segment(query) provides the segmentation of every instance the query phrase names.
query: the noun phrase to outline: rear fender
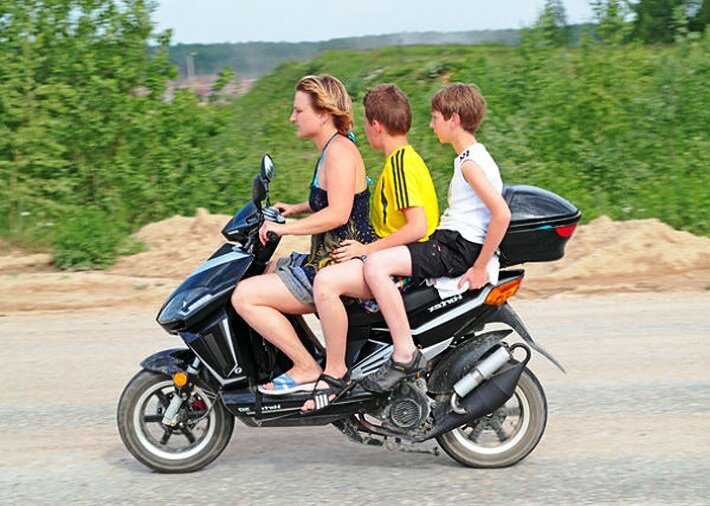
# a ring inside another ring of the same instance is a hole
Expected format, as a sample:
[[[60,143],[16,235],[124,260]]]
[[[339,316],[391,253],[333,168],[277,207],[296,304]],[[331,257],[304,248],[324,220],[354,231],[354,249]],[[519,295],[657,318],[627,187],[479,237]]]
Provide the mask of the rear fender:
[[[504,323],[509,326],[534,350],[541,354],[556,366],[561,372],[566,373],[565,369],[559,361],[550,353],[537,343],[513,308],[507,302],[499,306],[495,314],[490,317],[487,323],[499,322]]]

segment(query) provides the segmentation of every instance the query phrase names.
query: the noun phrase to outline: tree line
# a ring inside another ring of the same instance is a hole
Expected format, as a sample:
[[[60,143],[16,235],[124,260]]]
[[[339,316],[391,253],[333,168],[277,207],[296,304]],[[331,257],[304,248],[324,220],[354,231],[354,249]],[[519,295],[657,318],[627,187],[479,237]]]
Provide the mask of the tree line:
[[[216,212],[231,212],[249,193],[248,179],[253,176],[260,154],[270,149],[280,167],[289,167],[277,179],[274,188],[286,197],[300,198],[296,175],[310,171],[310,149],[294,137],[287,120],[294,81],[304,73],[331,72],[344,79],[356,102],[368,85],[389,80],[402,85],[423,118],[427,115],[428,97],[446,78],[479,82],[491,103],[491,115],[483,132],[499,150],[501,162],[515,181],[548,184],[578,196],[589,217],[604,211],[617,217],[659,217],[676,226],[708,235],[707,196],[708,138],[708,41],[702,33],[707,24],[707,1],[594,1],[595,22],[581,34],[578,49],[566,49],[568,27],[559,2],[549,1],[535,24],[526,30],[518,46],[456,46],[377,49],[368,52],[328,52],[309,62],[284,64],[258,81],[252,92],[233,103],[201,102],[192,90],[173,90],[170,84],[179,74],[169,58],[171,32],[156,34],[151,20],[152,2],[140,0],[0,0],[0,237],[6,245],[32,249],[53,249],[57,266],[77,268],[109,265],[117,255],[140,247],[126,239],[137,227],[173,214],[191,214],[198,205]],[[433,142],[424,125],[412,129],[412,141],[432,163],[440,191],[447,177],[448,154]],[[659,17],[655,4],[672,4],[670,21],[664,22],[669,38],[643,39],[645,11]],[[367,152],[368,167],[379,167],[378,158]],[[222,87],[232,74],[226,70],[214,88]],[[648,47],[640,42],[668,42],[672,44]]]

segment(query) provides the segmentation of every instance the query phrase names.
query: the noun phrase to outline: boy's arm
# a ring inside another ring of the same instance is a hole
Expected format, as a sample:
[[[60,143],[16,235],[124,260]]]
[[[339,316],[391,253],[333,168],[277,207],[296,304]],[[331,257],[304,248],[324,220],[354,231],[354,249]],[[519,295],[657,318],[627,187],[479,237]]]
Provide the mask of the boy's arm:
[[[402,209],[407,221],[403,226],[391,234],[385,237],[368,244],[362,244],[354,240],[346,240],[341,242],[341,247],[334,250],[331,254],[336,261],[341,262],[357,256],[368,255],[377,251],[416,242],[426,236],[428,228],[426,213],[423,207],[416,206]]]
[[[474,264],[465,274],[459,283],[459,287],[468,280],[470,289],[482,288],[488,281],[488,276],[486,270],[487,265],[505,235],[510,221],[511,213],[504,199],[491,184],[481,168],[471,160],[466,160],[461,167],[462,173],[464,177],[485,204],[491,214],[491,218],[486,236],[480,253]]]

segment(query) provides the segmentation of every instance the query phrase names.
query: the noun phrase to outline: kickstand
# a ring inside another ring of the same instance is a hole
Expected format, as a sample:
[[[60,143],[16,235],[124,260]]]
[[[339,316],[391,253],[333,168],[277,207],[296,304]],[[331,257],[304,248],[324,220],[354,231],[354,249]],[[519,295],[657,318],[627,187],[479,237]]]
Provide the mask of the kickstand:
[[[394,438],[385,436],[385,446],[388,450],[395,451],[399,451],[407,453],[417,453],[430,454],[436,456],[440,455],[439,447],[435,446],[428,448],[424,448],[417,445],[408,444],[404,444],[400,438]]]
[[[357,443],[373,446],[382,446],[386,443],[381,439],[362,435],[349,420],[345,419],[333,421],[332,424],[350,440]]]

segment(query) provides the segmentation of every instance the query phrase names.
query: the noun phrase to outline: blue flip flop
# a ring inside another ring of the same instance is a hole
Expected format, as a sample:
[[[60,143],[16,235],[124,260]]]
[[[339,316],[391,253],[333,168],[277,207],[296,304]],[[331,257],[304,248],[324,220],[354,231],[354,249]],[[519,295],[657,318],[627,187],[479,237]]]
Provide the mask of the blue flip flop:
[[[258,389],[262,394],[267,395],[276,396],[285,395],[298,392],[307,392],[312,390],[315,386],[315,382],[305,383],[299,384],[290,376],[286,373],[283,374],[273,379],[272,382],[274,389],[267,389],[263,388],[263,385],[259,385]]]

